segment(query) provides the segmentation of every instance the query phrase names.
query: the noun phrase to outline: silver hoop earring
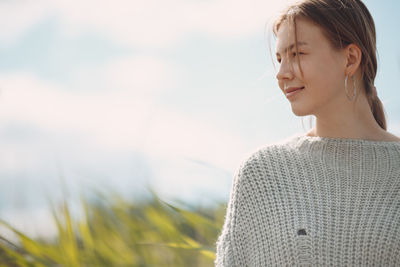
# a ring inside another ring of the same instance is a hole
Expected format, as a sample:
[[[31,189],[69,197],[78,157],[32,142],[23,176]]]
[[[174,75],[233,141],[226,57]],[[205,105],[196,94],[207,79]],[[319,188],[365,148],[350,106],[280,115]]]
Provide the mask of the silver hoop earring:
[[[351,97],[350,98],[348,93],[347,86],[348,75],[346,75],[345,82],[345,89],[346,97],[347,97],[349,101],[351,101],[355,98],[356,94],[356,81],[353,75],[351,78],[353,82],[353,96]]]

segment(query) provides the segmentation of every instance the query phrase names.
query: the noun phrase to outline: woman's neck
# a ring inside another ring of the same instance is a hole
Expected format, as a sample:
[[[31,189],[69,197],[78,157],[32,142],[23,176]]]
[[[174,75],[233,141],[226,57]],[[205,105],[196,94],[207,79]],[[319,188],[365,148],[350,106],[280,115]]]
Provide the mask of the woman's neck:
[[[316,119],[316,126],[305,135],[310,136],[314,136],[338,138],[360,139],[382,141],[400,141],[400,138],[392,134],[381,128],[375,119],[368,103],[364,95],[360,95],[356,102],[345,105],[340,108],[333,111],[326,110],[315,115]]]
[[[381,128],[372,130],[371,128],[369,131],[362,130],[356,131],[358,130],[354,128],[344,129],[333,129],[327,128],[323,126],[321,128],[321,123],[318,123],[318,118],[317,121],[316,126],[309,131],[306,135],[309,136],[313,136],[326,137],[337,138],[360,139],[376,141],[400,141],[399,137],[388,132]]]

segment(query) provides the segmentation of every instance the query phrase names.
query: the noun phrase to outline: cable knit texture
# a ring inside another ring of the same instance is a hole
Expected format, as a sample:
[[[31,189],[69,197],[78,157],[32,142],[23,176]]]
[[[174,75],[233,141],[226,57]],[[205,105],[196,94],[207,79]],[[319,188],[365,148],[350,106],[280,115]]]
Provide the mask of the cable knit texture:
[[[320,137],[310,137],[302,135],[297,135],[279,143],[266,145],[253,152],[243,161],[235,172],[223,227],[216,244],[216,266],[378,266],[400,266],[400,142]]]

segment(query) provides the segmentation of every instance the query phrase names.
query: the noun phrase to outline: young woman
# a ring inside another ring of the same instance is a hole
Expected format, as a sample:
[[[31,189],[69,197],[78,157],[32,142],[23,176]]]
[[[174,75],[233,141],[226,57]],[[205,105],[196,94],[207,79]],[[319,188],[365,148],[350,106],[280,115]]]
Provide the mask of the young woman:
[[[306,0],[289,7],[275,23],[273,29],[276,39],[276,56],[280,66],[276,77],[280,88],[290,103],[294,114],[298,116],[313,115],[317,118],[315,127],[306,134],[292,137],[277,144],[270,144],[260,148],[243,161],[235,173],[223,229],[217,242],[216,266],[400,266],[400,138],[388,132],[382,104],[377,95],[374,81],[377,71],[375,26],[369,11],[360,0]]]

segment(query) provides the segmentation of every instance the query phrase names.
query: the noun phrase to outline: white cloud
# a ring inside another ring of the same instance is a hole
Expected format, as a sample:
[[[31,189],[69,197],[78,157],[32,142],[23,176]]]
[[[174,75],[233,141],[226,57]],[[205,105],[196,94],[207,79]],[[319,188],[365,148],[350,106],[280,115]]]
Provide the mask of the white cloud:
[[[182,199],[211,202],[221,194],[227,195],[231,178],[225,172],[233,172],[249,148],[249,141],[234,133],[205,121],[166,109],[154,102],[151,95],[144,95],[134,90],[116,88],[110,91],[81,93],[67,90],[58,85],[45,82],[31,75],[21,73],[0,77],[2,92],[0,100],[0,124],[5,125],[9,122],[26,123],[37,128],[39,133],[43,133],[42,138],[33,138],[24,142],[11,142],[0,140],[1,151],[0,156],[1,165],[0,171],[12,174],[25,173],[23,177],[51,188],[58,190],[58,175],[62,175],[68,179],[68,185],[81,190],[82,186],[108,184],[121,191],[128,188],[133,191],[140,191],[147,178],[161,196],[168,198],[178,196]],[[22,228],[24,232],[42,234],[42,229],[21,224],[24,215],[11,218],[10,222]],[[139,153],[146,164],[135,163],[131,153]],[[105,80],[119,77],[113,75],[113,71],[108,72],[103,70]],[[211,168],[194,163],[192,159],[210,164]],[[150,90],[155,90],[151,86],[158,86],[151,83],[142,83]],[[173,86],[173,80],[164,86]],[[140,177],[148,172],[149,176]],[[110,70],[109,66],[104,70]]]
[[[20,37],[28,30],[37,23],[41,21],[48,16],[51,12],[50,7],[45,1],[39,0],[32,1],[28,0],[19,0],[17,1],[0,1],[0,25],[2,25],[0,33],[0,41],[2,45],[10,45]]]
[[[172,62],[167,62],[157,58],[140,55],[133,57],[123,57],[125,58],[115,60],[106,66],[103,71],[106,85],[110,88],[114,88],[123,89],[133,93],[137,96],[154,96],[161,93],[170,87],[178,85],[179,81],[184,77],[184,70],[179,68],[178,66],[174,66]]]
[[[69,143],[78,142],[74,147],[83,146],[101,147],[105,154],[109,151],[140,151],[154,157],[190,157],[209,161],[226,168],[231,168],[237,161],[237,157],[245,148],[247,144],[238,136],[206,121],[195,119],[183,113],[174,112],[159,105],[157,99],[162,91],[178,85],[179,79],[184,73],[178,67],[163,60],[142,56],[135,58],[119,59],[107,65],[90,70],[81,70],[81,82],[95,86],[103,84],[109,90],[70,90],[57,84],[43,81],[28,73],[18,73],[0,76],[0,82],[2,90],[0,101],[0,121],[4,124],[8,122],[26,123],[37,128],[39,132],[47,134],[47,150],[54,146],[62,149],[70,135]],[[35,152],[25,153],[19,151],[18,155],[25,155],[31,166],[35,164]],[[23,144],[26,150],[40,149],[35,145]],[[17,169],[16,157],[8,162]]]
[[[163,47],[176,44],[189,33],[201,33],[214,35],[220,38],[241,38],[262,31],[265,23],[269,17],[282,7],[285,1],[260,0],[245,1],[239,0],[198,1],[174,0],[140,0],[132,1],[128,0],[106,1],[90,0],[82,1],[60,0],[56,1],[50,0],[33,1],[29,0],[4,2],[0,4],[0,19],[1,25],[5,25],[0,34],[0,40],[9,42],[15,39],[38,22],[49,17],[56,17],[68,35],[78,35],[85,31],[96,32],[124,45],[139,47]]]
[[[165,1],[154,0],[138,1],[119,0],[112,3],[105,1],[85,1],[80,3],[78,10],[74,2],[64,0],[56,3],[66,27],[66,31],[73,34],[77,34],[83,30],[90,30],[106,34],[115,41],[130,45],[150,47],[161,47],[173,45],[188,33],[202,33],[215,35],[219,38],[241,38],[256,33],[263,29],[264,24],[270,16],[282,7],[282,1],[268,1],[256,0],[250,1],[236,0],[198,1],[171,0]]]

